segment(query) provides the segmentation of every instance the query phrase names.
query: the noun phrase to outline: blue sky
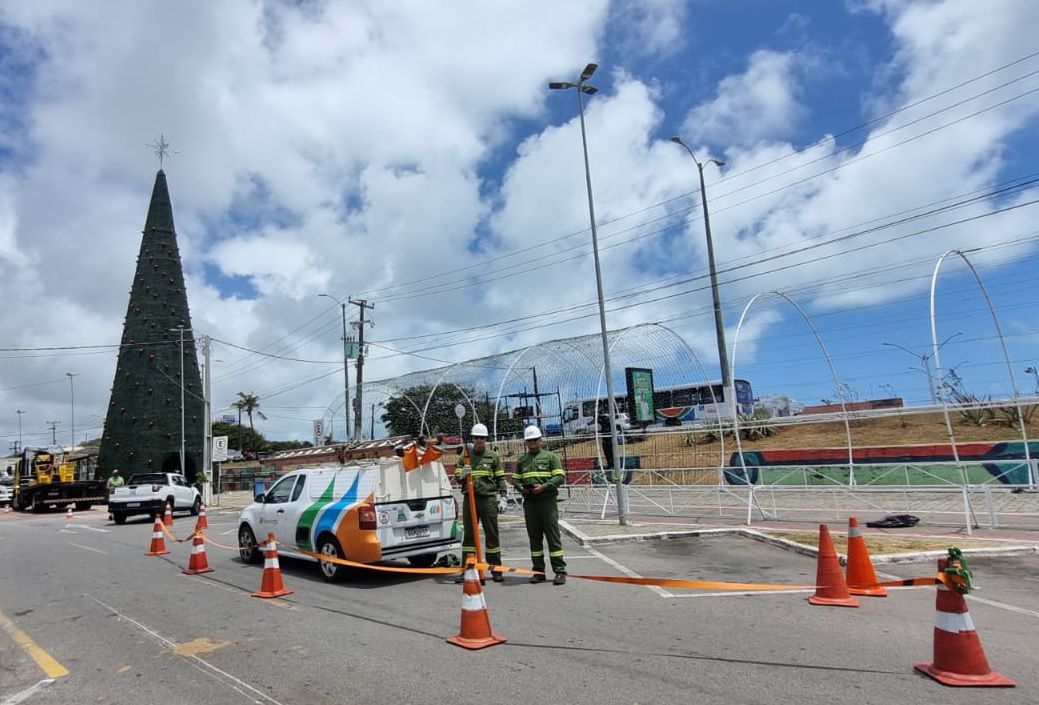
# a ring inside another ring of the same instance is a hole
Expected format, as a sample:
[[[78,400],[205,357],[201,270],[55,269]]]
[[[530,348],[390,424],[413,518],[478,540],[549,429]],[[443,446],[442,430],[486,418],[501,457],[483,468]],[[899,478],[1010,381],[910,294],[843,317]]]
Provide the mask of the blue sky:
[[[784,290],[812,315],[841,375],[860,398],[898,394],[915,404],[928,400],[927,379],[892,342],[925,352],[930,341],[928,287],[933,263],[946,248],[969,248],[1000,313],[1019,388],[1036,392],[1024,368],[1039,361],[1029,285],[1035,262],[1034,184],[1039,59],[1031,32],[1039,10],[1026,0],[986,9],[968,0],[855,0],[832,2],[632,0],[454,5],[436,9],[408,2],[299,4],[242,0],[218,4],[131,3],[100,18],[74,2],[13,2],[0,9],[0,266],[6,299],[21,302],[2,313],[11,349],[117,341],[156,161],[145,146],[163,132],[177,151],[166,163],[196,329],[231,344],[304,362],[265,357],[217,343],[216,407],[243,391],[257,392],[270,412],[264,430],[275,437],[307,436],[310,419],[340,414],[339,309],[317,294],[363,295],[377,303],[367,378],[373,380],[597,331],[575,94],[547,91],[547,81],[573,79],[590,60],[600,64],[593,81],[601,91],[587,103],[588,137],[611,328],[668,320],[711,370],[717,370],[695,166],[669,136],[681,134],[698,155],[728,162],[706,172],[730,347],[745,303],[760,291]],[[793,309],[775,299],[758,299],[741,334],[737,373],[763,394],[785,393],[809,404],[835,395],[813,337]],[[960,333],[941,352],[978,396],[1008,394],[1009,384],[992,322],[961,262],[950,262],[939,283],[939,337]],[[0,387],[10,408],[32,407],[38,424],[65,408],[61,385],[9,389],[79,371],[86,414],[99,426],[114,368],[114,354],[88,350],[47,357],[12,351],[0,369]],[[78,262],[57,287],[38,274],[61,257]],[[593,373],[562,360],[556,373],[562,385]],[[636,346],[616,366],[639,363]],[[0,435],[10,435],[13,419],[0,423]]]

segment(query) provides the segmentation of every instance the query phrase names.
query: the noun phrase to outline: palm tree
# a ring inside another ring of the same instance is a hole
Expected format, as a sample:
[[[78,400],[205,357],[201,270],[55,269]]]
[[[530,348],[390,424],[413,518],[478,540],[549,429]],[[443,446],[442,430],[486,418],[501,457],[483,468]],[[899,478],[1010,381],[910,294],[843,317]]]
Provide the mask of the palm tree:
[[[242,412],[248,415],[251,430],[255,431],[253,423],[253,416],[254,412],[261,420],[267,420],[266,416],[258,410],[259,404],[259,400],[257,396],[251,393],[238,392],[239,399],[230,405],[239,411],[239,419]]]

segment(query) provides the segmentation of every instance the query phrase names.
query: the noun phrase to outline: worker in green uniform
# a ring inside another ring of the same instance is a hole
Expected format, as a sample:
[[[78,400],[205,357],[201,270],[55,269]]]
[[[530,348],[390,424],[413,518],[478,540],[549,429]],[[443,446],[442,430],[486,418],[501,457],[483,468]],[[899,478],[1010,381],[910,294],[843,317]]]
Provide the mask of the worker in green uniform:
[[[462,508],[464,532],[462,547],[463,555],[462,560],[463,566],[471,555],[475,555],[475,544],[469,505],[467,478],[471,473],[478,521],[483,526],[484,546],[487,564],[501,565],[501,552],[498,523],[498,512],[504,510],[507,487],[504,469],[499,454],[486,446],[488,430],[484,424],[478,423],[471,428],[472,448],[471,454],[464,452],[455,472],[463,493],[463,504]],[[496,582],[503,582],[503,575],[499,572],[492,572],[492,579]],[[455,579],[459,583],[464,582],[464,574]]]
[[[557,496],[559,487],[564,483],[565,475],[558,456],[542,448],[542,434],[537,426],[531,425],[523,429],[527,452],[519,458],[512,480],[515,487],[524,496],[524,513],[533,567],[539,573],[531,576],[530,583],[545,582],[544,540],[548,543],[549,557],[555,576],[553,583],[558,586],[566,583],[566,570],[558,518]]]
[[[114,469],[111,476],[107,479],[107,489],[110,491],[115,488],[124,486],[124,480],[121,475],[119,469]]]

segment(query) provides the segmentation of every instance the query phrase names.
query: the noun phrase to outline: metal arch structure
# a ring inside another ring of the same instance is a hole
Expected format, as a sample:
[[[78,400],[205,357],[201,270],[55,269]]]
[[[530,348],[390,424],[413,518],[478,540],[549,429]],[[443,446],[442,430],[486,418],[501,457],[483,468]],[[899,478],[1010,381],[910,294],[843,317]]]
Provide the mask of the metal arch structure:
[[[518,362],[526,356],[528,352],[548,344],[546,343],[538,343],[524,348],[510,363],[502,377],[496,397],[494,406],[493,419],[492,440],[498,440],[498,436],[497,427],[499,415],[500,401],[506,385]],[[565,339],[564,340],[550,341],[548,343],[564,345],[585,358],[591,365],[595,362],[582,350]]]
[[[746,304],[739,319],[733,340],[730,364],[731,395],[734,401],[736,397],[735,383],[737,354],[739,338],[748,313],[755,302],[763,296],[775,295],[781,298],[791,305],[800,315],[812,332],[825,359],[836,389],[841,390],[841,383],[830,355],[815,325],[805,311],[790,297],[782,291],[775,290],[770,292],[761,292],[753,296]],[[737,453],[744,476],[748,483],[749,490],[747,512],[747,525],[751,524],[752,508],[755,503],[755,486],[750,482],[739,431],[739,414],[735,412],[733,429],[737,447]],[[855,487],[853,446],[846,404],[843,393],[840,398],[846,434],[849,466],[849,485]]]
[[[448,373],[449,373],[458,366],[467,364],[467,362],[461,362],[447,366],[432,387],[421,412],[421,424],[420,429],[424,429],[428,435],[429,429],[426,419],[428,408],[434,395]],[[450,382],[468,403],[473,414],[474,418],[478,422],[479,418],[474,405],[472,401],[456,382]]]
[[[624,329],[610,342],[610,352],[631,333],[648,328],[658,328],[673,337],[689,354],[708,387],[711,395],[712,403],[718,403],[713,391],[713,386],[704,366],[698,355],[682,336],[669,327],[657,322],[641,324]],[[599,419],[600,411],[599,398],[603,396],[602,389],[605,373],[605,365],[600,363],[598,379],[596,386],[595,418]],[[724,479],[721,475],[724,467],[724,434],[720,434],[719,484],[723,484]],[[596,454],[601,468],[604,459],[601,453],[601,435],[596,425],[595,438]],[[624,469],[619,467],[618,471]]]
[[[374,390],[379,389],[389,392],[389,396],[397,395],[408,401],[418,414],[420,418],[420,432],[424,430],[428,433],[428,427],[425,426],[425,421],[422,408],[419,407],[411,397],[389,385],[383,384],[379,382],[366,382],[363,386],[368,389]]]
[[[966,474],[960,461],[954,432],[949,412],[942,371],[939,345],[937,335],[936,308],[937,281],[944,261],[951,255],[958,256],[967,266],[975,280],[991,315],[1006,366],[1016,409],[1024,448],[1025,459],[1028,469],[1029,485],[1034,486],[1036,482],[1035,469],[1032,462],[1026,428],[1020,402],[1020,396],[1007,346],[995,308],[986,286],[972,262],[961,249],[949,249],[938,258],[931,278],[930,299],[930,325],[933,355],[939,385],[941,405],[954,460],[960,467],[965,489],[968,483]],[[971,511],[969,493],[964,492],[968,534],[972,531]]]

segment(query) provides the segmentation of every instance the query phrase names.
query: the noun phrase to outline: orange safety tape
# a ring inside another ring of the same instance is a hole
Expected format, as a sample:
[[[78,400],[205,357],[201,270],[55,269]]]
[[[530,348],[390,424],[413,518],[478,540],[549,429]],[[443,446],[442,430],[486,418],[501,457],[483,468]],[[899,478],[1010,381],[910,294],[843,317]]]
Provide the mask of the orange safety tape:
[[[299,548],[295,548],[295,551],[312,557],[321,561],[334,563],[350,567],[354,567],[386,572],[420,574],[453,574],[463,571],[463,567],[439,568],[404,568],[354,562],[344,559],[333,557]]]
[[[205,542],[217,547],[227,550],[235,551],[239,551],[240,547],[224,545],[212,540],[206,535],[204,531],[199,532]],[[261,548],[264,544],[257,544],[257,548]]]
[[[662,578],[588,575],[573,574],[567,573],[568,577],[572,578],[614,583],[679,588],[719,590],[765,591],[801,589],[811,589],[817,586],[811,585],[775,584],[744,583]]]
[[[189,541],[194,537],[194,533],[183,539],[179,539],[171,533],[168,529],[164,524],[160,522],[160,526],[167,537],[176,542],[181,543]]]

